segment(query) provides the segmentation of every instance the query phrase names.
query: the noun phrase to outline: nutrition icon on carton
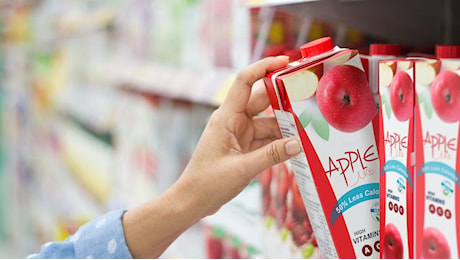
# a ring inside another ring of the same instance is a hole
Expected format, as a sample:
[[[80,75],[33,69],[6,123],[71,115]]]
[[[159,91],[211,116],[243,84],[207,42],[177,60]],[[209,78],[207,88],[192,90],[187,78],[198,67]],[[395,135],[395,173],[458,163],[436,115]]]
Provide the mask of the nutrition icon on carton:
[[[436,46],[437,59],[418,61],[415,66],[417,103],[416,108],[415,134],[416,146],[416,189],[415,193],[416,213],[415,241],[416,258],[460,258],[460,251],[460,189],[459,173],[460,169],[460,154],[458,150],[460,112],[460,46],[441,46]]]
[[[377,127],[378,117],[377,108],[357,50],[336,47],[328,36],[308,43],[301,47],[302,58],[290,63],[287,67],[266,75],[264,82],[281,131],[284,137],[297,137],[301,140],[304,152],[290,160],[294,171],[295,177],[313,229],[322,256],[326,258],[378,258],[380,253],[379,215],[379,160],[377,148]]]
[[[381,258],[389,259],[413,258],[413,225],[414,221],[413,208],[414,176],[413,172],[414,134],[414,108],[415,100],[414,65],[415,61],[402,59],[396,60],[389,60],[379,61],[379,81],[380,107],[379,116],[380,120],[379,127],[379,155],[381,168],[380,173],[380,205],[382,205],[380,229],[381,233]]]

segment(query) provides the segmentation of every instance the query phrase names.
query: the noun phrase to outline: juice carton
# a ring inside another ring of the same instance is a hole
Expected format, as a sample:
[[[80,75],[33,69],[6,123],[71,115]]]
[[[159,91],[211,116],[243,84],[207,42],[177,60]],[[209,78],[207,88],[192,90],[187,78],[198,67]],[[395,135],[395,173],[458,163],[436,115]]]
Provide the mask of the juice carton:
[[[379,61],[379,91],[380,95],[379,126],[379,154],[381,171],[380,172],[380,203],[382,207],[380,216],[381,258],[391,258],[396,259],[413,258],[413,221],[414,163],[414,119],[415,81],[414,68],[415,60],[396,59]]]
[[[335,46],[329,36],[304,44],[301,48],[303,58],[290,64],[285,68],[268,74],[264,79],[268,95],[283,137],[296,137],[300,139],[303,147],[303,152],[290,160],[298,186],[316,238],[322,258],[360,258],[367,257],[378,258],[380,249],[379,232],[379,163],[377,145],[376,124],[378,120],[377,109],[357,50],[346,49]]]
[[[416,258],[460,258],[460,180],[459,176],[460,168],[460,157],[458,141],[460,136],[459,126],[460,116],[460,46],[436,46],[437,59],[433,59],[419,62],[415,65],[417,102],[416,109],[415,133],[416,157],[416,178],[415,205],[416,209],[415,242]]]
[[[264,221],[263,250],[265,257],[272,258],[319,258],[319,252],[309,219],[291,166],[288,162],[283,162],[268,169],[259,175],[260,181],[262,188],[262,197],[263,209],[262,216]]]
[[[266,170],[258,175],[261,186],[262,198],[262,216],[264,225],[262,253],[264,252],[263,257],[270,258],[282,258],[286,259],[311,258],[316,259],[320,257],[315,237],[312,230],[310,221],[305,208],[294,174],[291,164],[287,161],[278,164]],[[273,110],[268,107],[263,114],[267,116],[273,116]]]
[[[379,65],[379,61],[389,59],[394,59],[401,55],[400,45],[396,44],[370,44],[369,49],[369,55],[360,55],[364,70],[366,71],[368,78],[370,87],[373,95],[377,98],[377,102],[379,101],[378,96],[379,87],[378,80]]]

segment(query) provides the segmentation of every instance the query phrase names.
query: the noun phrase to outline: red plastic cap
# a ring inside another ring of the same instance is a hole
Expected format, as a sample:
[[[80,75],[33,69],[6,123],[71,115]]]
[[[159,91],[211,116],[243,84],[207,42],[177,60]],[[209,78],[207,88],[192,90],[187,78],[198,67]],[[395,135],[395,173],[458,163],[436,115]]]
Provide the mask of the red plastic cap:
[[[305,44],[300,47],[300,50],[303,58],[306,58],[315,56],[329,51],[333,49],[334,47],[331,37],[324,37],[312,41]]]
[[[396,44],[370,44],[370,48],[369,53],[371,55],[376,55],[395,56],[400,56],[401,54],[401,49],[400,45]]]
[[[445,58],[460,58],[460,45],[437,45],[436,48],[436,57],[440,59]]]

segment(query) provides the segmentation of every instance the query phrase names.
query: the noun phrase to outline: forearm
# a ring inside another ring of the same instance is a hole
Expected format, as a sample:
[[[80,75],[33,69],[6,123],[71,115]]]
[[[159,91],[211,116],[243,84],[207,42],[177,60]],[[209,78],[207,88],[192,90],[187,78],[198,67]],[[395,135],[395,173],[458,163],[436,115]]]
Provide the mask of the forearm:
[[[126,242],[131,253],[134,258],[158,258],[170,245],[175,239],[190,227],[201,219],[205,215],[197,204],[196,200],[192,194],[186,194],[182,193],[182,183],[178,182],[162,195],[140,206],[126,212],[123,217],[122,221],[125,232]]]
[[[187,229],[204,217],[214,212],[241,192],[257,174],[268,168],[297,154],[301,151],[300,143],[294,139],[277,139],[281,137],[275,118],[267,119],[253,117],[266,109],[269,104],[263,85],[255,92],[251,93],[253,83],[260,79],[269,72],[287,65],[288,58],[283,56],[275,58],[270,57],[252,65],[237,76],[222,106],[213,113],[206,127],[190,161],[178,181],[161,196],[141,206],[126,212],[123,218],[126,242],[133,257],[138,258],[155,258],[160,256],[175,239]]]

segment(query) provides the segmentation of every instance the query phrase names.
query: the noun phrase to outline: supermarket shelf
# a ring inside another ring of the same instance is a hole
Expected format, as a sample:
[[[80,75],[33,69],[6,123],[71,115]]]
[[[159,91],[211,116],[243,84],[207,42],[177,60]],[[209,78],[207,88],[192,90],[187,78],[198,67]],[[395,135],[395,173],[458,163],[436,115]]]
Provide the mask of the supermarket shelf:
[[[83,86],[68,86],[56,96],[55,99],[59,113],[74,120],[75,122],[79,124],[95,136],[106,140],[110,145],[111,135],[111,131],[115,123],[115,117],[117,105],[116,103],[120,97],[118,93],[109,88],[105,88],[100,86],[85,86],[87,91],[82,91]]]
[[[249,7],[258,7],[267,6],[286,5],[291,4],[309,2],[318,1],[320,0],[246,0],[246,5]]]
[[[111,176],[113,161],[113,149],[108,145],[96,139],[85,131],[76,126],[71,123],[67,123],[63,122],[59,127],[58,132],[58,138],[61,144],[62,154],[63,160],[75,178],[97,201],[104,202],[109,198],[112,186],[111,180]]]
[[[89,13],[81,13],[77,12],[71,13],[61,17],[61,19],[57,24],[59,25],[58,30],[64,35],[79,33],[96,30],[102,28],[106,26],[112,22],[115,14],[113,9],[109,8],[101,8],[97,10]]]
[[[289,5],[284,5],[280,7],[303,16],[308,16],[313,18],[317,18],[346,27],[352,28],[374,36],[383,38],[396,43],[414,46],[431,46],[438,43],[455,44],[460,44],[460,35],[455,33],[460,27],[460,20],[454,15],[460,11],[460,5],[459,1],[405,0],[407,1],[392,0],[354,1],[323,0],[319,1]],[[341,42],[335,42],[340,46]]]
[[[91,72],[90,78],[98,77],[97,81],[110,81],[116,85],[120,86],[127,89],[145,94],[159,95],[165,98],[169,98],[181,100],[212,106],[219,106],[222,102],[236,74],[233,69],[225,68],[215,68],[207,70],[196,70],[184,68],[179,68],[158,63],[152,62],[128,61],[113,61],[100,64],[96,64],[87,71]],[[107,79],[100,79],[101,75],[107,75]]]
[[[50,114],[27,111],[33,118],[50,117],[41,125],[32,125],[33,134],[52,132],[52,139],[35,146],[31,166],[40,178],[33,183],[36,189],[27,189],[31,207],[26,204],[17,205],[35,214],[24,216],[45,231],[58,225],[56,219],[89,219],[112,207],[137,205],[139,201],[150,198],[170,185],[185,164],[211,111],[222,103],[237,73],[237,69],[246,66],[251,54],[252,43],[260,40],[260,53],[255,51],[254,61],[265,55],[263,47],[267,46],[271,27],[277,20],[276,12],[288,11],[290,17],[294,15],[302,33],[295,45],[304,41],[316,18],[339,29],[334,39],[336,44],[345,47],[341,41],[348,29],[359,31],[358,37],[373,36],[409,46],[432,46],[437,43],[460,43],[460,20],[453,15],[460,12],[460,1],[450,0],[261,0],[229,0],[221,9],[215,1],[87,1],[29,1],[39,8],[29,18],[32,34],[32,44],[24,44],[24,60],[31,60],[43,66],[18,66],[17,62],[10,64],[18,71],[16,80],[22,83],[23,74],[34,72],[39,80],[58,71],[64,82],[59,90],[49,90],[54,105]],[[224,227],[228,234],[256,248],[261,253],[255,257],[265,258],[265,236],[279,236],[265,227],[261,213],[261,193],[259,185],[252,185],[214,215],[208,217],[179,238],[164,256],[176,258],[203,258],[202,224]],[[19,42],[28,40],[17,25],[10,37]],[[297,258],[291,252],[279,250],[280,258]],[[17,246],[24,243],[17,229],[10,228],[17,238]],[[146,101],[143,96],[153,96],[154,103]],[[127,95],[125,90],[141,95]],[[175,100],[198,104],[193,106]],[[191,4],[186,8],[176,3]],[[39,82],[44,89],[47,82]],[[52,232],[43,232],[49,238]],[[5,253],[4,247],[0,246],[0,252]],[[22,224],[23,218],[14,221]],[[55,207],[48,212],[48,205]],[[17,136],[24,140],[29,136]],[[22,90],[13,89],[23,95]]]

